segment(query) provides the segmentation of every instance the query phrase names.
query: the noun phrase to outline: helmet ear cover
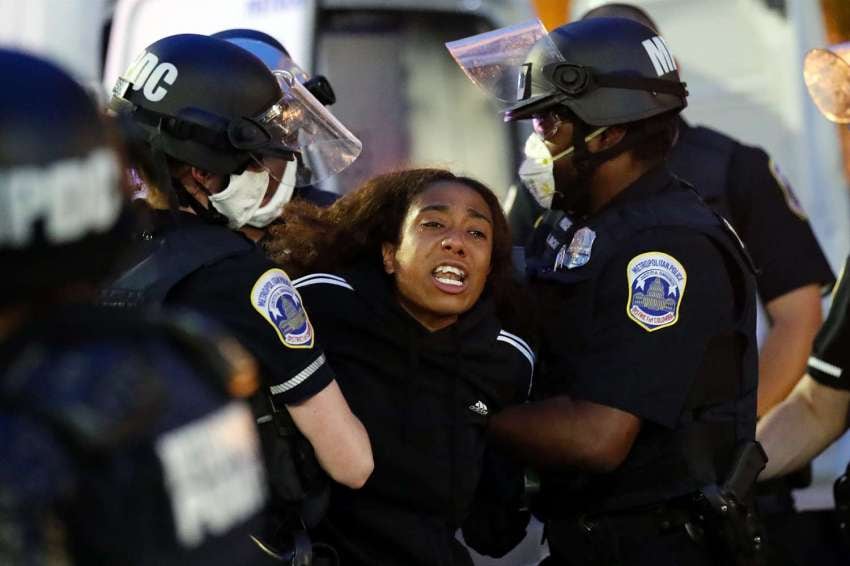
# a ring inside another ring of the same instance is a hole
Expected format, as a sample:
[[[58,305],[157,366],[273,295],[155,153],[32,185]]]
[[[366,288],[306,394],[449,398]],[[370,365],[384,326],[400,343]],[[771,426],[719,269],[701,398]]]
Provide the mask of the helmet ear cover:
[[[545,65],[542,70],[544,77],[562,93],[572,98],[577,98],[585,95],[600,87],[648,91],[646,92],[667,94],[685,98],[688,94],[686,83],[668,80],[648,78],[640,76],[610,73],[604,74],[594,72],[590,67],[564,62],[557,62]]]

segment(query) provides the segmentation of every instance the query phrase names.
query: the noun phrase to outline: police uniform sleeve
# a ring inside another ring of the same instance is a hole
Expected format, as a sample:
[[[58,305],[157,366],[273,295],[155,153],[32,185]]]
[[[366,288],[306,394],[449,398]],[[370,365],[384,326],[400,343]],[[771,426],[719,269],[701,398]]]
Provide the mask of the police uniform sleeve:
[[[720,331],[728,331],[735,303],[733,288],[722,253],[704,235],[683,229],[655,229],[641,233],[630,241],[628,246],[608,262],[597,282],[593,304],[593,316],[586,334],[585,354],[576,362],[575,377],[568,389],[573,397],[620,409],[643,419],[671,428],[675,427],[709,340]]]
[[[827,290],[835,280],[834,275],[814,234],[803,209],[793,192],[790,184],[775,162],[761,149],[738,144],[731,157],[728,186],[728,195],[733,224],[748,249],[758,270],[757,283],[760,297],[767,302],[802,286],[816,284]]]
[[[269,262],[258,252],[259,257],[239,256],[221,261],[190,276],[174,289],[168,300],[207,315],[223,324],[260,362],[264,383],[270,390],[275,400],[288,404],[300,402],[319,392],[333,380],[333,374],[315,337],[315,332],[306,307],[285,271]]]
[[[830,311],[815,340],[812,354],[808,362],[808,373],[821,384],[838,389],[850,391],[850,376],[848,370],[850,362],[850,285],[847,272],[850,265],[850,258],[848,258],[834,291]]]

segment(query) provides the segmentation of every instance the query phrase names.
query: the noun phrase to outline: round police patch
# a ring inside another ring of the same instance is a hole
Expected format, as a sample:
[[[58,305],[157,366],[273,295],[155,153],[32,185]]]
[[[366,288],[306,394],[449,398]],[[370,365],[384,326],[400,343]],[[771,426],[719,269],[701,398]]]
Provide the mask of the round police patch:
[[[274,328],[284,345],[291,348],[312,348],[314,343],[312,326],[297,290],[293,286],[287,274],[279,268],[273,268],[262,274],[255,283],[251,292],[251,302],[253,306]]]
[[[671,256],[663,252],[653,251],[635,256],[627,265],[627,278],[629,286],[629,295],[627,303],[627,316],[642,328],[650,332],[673,325],[677,322],[682,298],[685,290],[687,275],[681,263]]]

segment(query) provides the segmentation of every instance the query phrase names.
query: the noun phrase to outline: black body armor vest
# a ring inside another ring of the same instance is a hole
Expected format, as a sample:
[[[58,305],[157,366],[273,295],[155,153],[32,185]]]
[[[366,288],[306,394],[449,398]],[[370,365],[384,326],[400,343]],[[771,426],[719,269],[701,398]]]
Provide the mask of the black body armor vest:
[[[571,292],[559,293],[557,300],[568,303],[557,311],[571,319],[558,327],[568,329],[569,336],[558,337],[558,349],[566,354],[562,359],[580,359],[589,342],[585,331],[593,320],[593,291],[610,260],[638,233],[655,228],[686,228],[703,234],[721,251],[730,272],[734,289],[736,319],[728,333],[713,337],[709,342],[677,427],[665,436],[665,445],[675,444],[678,453],[674,462],[659,470],[657,475],[629,473],[629,459],[598,489],[592,488],[594,478],[572,478],[564,483],[556,476],[553,490],[544,489],[560,501],[552,511],[558,513],[566,497],[576,503],[575,493],[583,493],[599,512],[644,505],[695,491],[706,485],[722,483],[731,468],[737,445],[754,439],[757,380],[757,345],[755,337],[755,286],[752,262],[731,226],[704,204],[692,188],[683,183],[682,187],[657,193],[632,201],[626,206],[612,206],[583,223],[571,225],[559,211],[549,211],[531,242],[534,249],[527,250],[526,274],[528,279],[571,287]],[[590,260],[584,265],[570,269],[554,268],[558,252],[569,245],[577,229],[587,226],[596,233]],[[569,369],[559,368],[558,375],[550,375],[546,396],[567,392],[570,378]],[[647,461],[649,452],[643,452],[642,459]],[[544,364],[541,375],[548,373]],[[650,452],[654,446],[643,446]]]

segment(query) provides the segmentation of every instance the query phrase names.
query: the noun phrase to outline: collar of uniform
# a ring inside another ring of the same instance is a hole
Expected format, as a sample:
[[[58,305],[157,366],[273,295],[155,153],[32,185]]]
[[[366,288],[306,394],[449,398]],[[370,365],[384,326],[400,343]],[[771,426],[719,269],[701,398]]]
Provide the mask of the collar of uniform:
[[[240,230],[232,230],[226,226],[221,224],[214,224],[207,222],[197,215],[186,211],[176,211],[160,209],[152,209],[150,213],[150,223],[154,236],[162,233],[182,227],[193,226],[203,226],[225,230],[239,236],[255,246],[255,242],[246,236]]]
[[[666,161],[652,168],[630,185],[618,194],[605,206],[592,216],[596,216],[610,209],[626,206],[631,202],[649,197],[658,193],[671,190],[678,185],[676,178],[667,167]]]

